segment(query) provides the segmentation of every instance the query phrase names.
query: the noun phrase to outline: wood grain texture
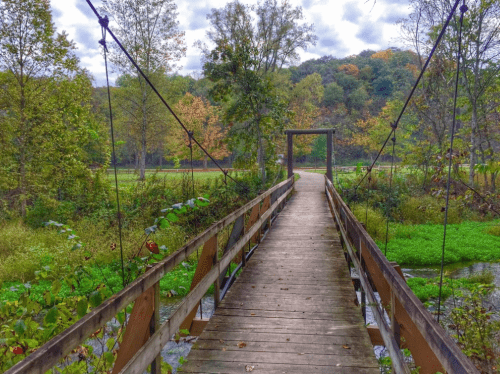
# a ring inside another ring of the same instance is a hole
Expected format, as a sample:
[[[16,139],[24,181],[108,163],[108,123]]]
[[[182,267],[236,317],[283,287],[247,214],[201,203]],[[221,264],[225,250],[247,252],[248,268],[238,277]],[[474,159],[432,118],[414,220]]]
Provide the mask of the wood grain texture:
[[[297,193],[292,197],[277,219],[273,226],[219,306],[187,358],[187,362],[180,368],[180,372],[193,373],[244,373],[246,365],[254,366],[253,371],[263,373],[378,373],[379,369],[360,309],[353,303],[356,297],[335,225],[330,214],[324,193],[323,179],[322,175],[304,174],[296,184]]]

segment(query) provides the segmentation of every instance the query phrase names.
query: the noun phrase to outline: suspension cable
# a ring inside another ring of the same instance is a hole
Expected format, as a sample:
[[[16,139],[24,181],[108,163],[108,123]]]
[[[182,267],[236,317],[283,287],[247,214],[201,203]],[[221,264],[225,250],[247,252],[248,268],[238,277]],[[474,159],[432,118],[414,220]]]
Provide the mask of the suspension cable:
[[[118,184],[117,171],[117,166],[114,135],[113,118],[111,99],[108,70],[107,57],[106,31],[109,21],[107,17],[104,17],[99,19],[99,23],[101,24],[102,38],[99,42],[103,47],[104,54],[106,78],[107,86],[108,102],[110,119],[110,128],[112,144],[112,152],[113,164],[115,180],[115,184],[117,207],[117,215],[119,235],[120,254],[122,275],[122,284],[124,288],[126,285],[124,267],[123,247],[122,240],[122,221],[120,205]]]
[[[371,168],[374,166],[391,137],[398,126],[400,121],[419,83],[429,64],[431,59],[439,44],[459,4],[460,0],[456,0],[454,5],[451,10],[445,23],[442,28],[440,33],[420,73],[403,107],[394,124],[391,124],[392,129],[382,146],[371,166]],[[356,190],[367,175],[366,173],[353,190]]]
[[[105,24],[105,28],[119,47],[124,53],[129,60],[137,70],[161,101],[167,108],[179,124],[188,135],[189,131],[187,128],[159,92],[146,75],[138,65],[118,39],[110,29],[109,26],[109,21],[101,22],[101,20],[108,19],[106,15],[105,18],[102,18],[90,0],[85,0],[99,20],[99,22],[101,25]],[[214,163],[223,173],[224,171],[220,165],[213,157],[201,144],[193,135],[192,139],[198,146]],[[242,185],[236,180],[230,176],[229,177],[231,180],[242,187],[244,193],[246,190],[243,185]]]
[[[451,137],[450,141],[448,170],[447,187],[446,201],[444,223],[441,263],[438,301],[438,307],[437,320],[439,323],[441,311],[442,285],[443,283],[444,263],[445,249],[448,218],[451,175],[453,153],[454,137],[455,139],[456,112],[460,71],[460,64],[462,44],[462,31],[464,14],[468,9],[465,3],[465,0],[463,0],[463,4],[460,8],[461,13],[460,17],[459,36],[458,42],[457,63],[455,85],[453,113],[451,132]]]

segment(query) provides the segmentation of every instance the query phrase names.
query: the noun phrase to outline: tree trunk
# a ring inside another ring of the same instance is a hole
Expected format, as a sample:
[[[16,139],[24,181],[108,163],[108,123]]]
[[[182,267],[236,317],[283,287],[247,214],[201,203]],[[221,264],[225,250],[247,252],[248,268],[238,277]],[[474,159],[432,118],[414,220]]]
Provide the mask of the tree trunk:
[[[497,172],[492,172],[491,175],[491,192],[495,193],[496,191],[496,182]]]
[[[142,116],[141,139],[141,147],[140,170],[140,175],[139,180],[145,180],[146,155],[147,151],[147,113],[146,102],[147,98],[146,95],[146,91],[143,87],[142,108]]]
[[[209,156],[205,155],[203,161],[203,169],[206,169],[204,170],[208,169],[208,157]]]
[[[161,152],[160,150],[159,163],[159,169],[162,170],[163,153],[162,150]]]
[[[25,112],[26,102],[25,98],[24,85],[22,81],[20,93],[21,94],[20,103],[20,107],[21,123],[19,145],[20,150],[19,169],[19,180],[21,211],[21,216],[24,217],[26,216],[26,202],[27,198],[26,194],[27,190],[26,181],[26,146],[25,142],[26,120]],[[23,79],[22,72],[21,73],[21,80]]]

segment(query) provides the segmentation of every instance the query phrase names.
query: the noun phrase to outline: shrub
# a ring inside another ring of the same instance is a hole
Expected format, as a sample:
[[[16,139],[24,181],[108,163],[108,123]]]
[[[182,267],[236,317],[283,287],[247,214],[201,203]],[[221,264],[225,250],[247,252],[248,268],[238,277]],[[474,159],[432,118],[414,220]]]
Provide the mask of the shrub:
[[[386,225],[387,221],[384,215],[380,210],[369,207],[367,211],[366,204],[356,204],[351,206],[351,210],[358,220],[360,222],[366,225],[367,231],[374,240],[385,241],[386,229]]]

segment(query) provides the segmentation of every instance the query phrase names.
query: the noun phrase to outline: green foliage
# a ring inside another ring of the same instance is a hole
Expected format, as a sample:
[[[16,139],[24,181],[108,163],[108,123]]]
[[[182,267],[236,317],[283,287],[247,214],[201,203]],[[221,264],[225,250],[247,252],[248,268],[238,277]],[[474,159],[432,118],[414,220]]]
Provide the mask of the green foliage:
[[[424,223],[441,224],[444,222],[444,215],[445,199],[436,199],[435,197],[428,195],[422,195],[424,196],[412,197],[408,197],[402,200],[395,214],[399,221],[408,224],[426,224]],[[448,212],[448,223],[453,224],[459,224],[462,220],[462,216],[461,207],[456,200],[450,200]]]
[[[477,285],[469,290],[463,299],[456,301],[459,305],[452,309],[450,317],[451,323],[449,327],[462,350],[476,365],[483,372],[493,372],[494,368],[500,363],[500,348],[498,340],[498,334],[500,331],[500,322],[494,316],[495,312],[492,308],[485,305],[485,298],[491,291],[491,286]]]
[[[356,204],[351,206],[352,211],[359,221],[366,225],[366,228],[371,237],[375,240],[379,240],[380,241],[385,240],[386,226],[387,221],[383,213],[379,209],[375,209],[367,206],[362,204]]]
[[[388,244],[387,257],[390,261],[395,261],[401,264],[410,264],[415,266],[434,265],[440,265],[443,239],[443,226],[430,224],[414,225],[390,224],[391,238]],[[500,260],[500,238],[483,232],[488,227],[490,223],[465,221],[460,224],[448,225],[445,252],[445,264],[473,261],[481,261],[486,262]],[[382,242],[378,240],[377,245],[382,246]]]

